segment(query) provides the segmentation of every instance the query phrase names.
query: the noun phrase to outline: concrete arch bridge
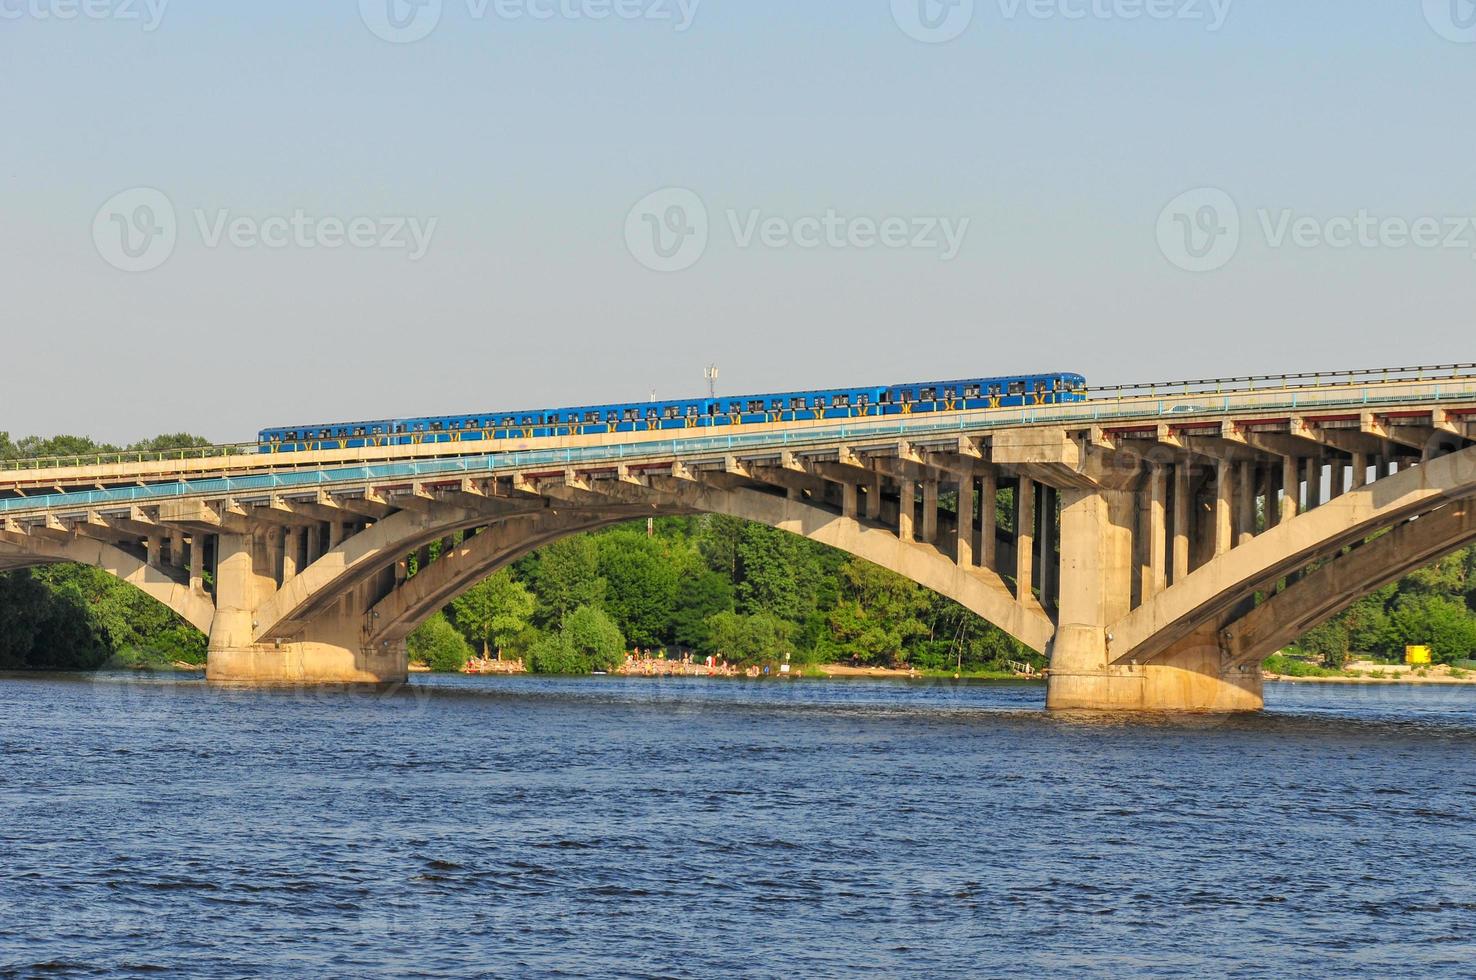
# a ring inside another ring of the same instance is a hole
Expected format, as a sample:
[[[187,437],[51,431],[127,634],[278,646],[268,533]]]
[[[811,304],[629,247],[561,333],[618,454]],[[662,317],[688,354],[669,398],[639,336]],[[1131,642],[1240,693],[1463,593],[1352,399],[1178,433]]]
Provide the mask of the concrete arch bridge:
[[[1219,711],[1261,708],[1260,660],[1379,586],[1476,540],[1476,372],[1446,370],[1306,383],[1288,379],[1099,393],[1088,403],[871,421],[754,425],[728,435],[639,441],[608,436],[539,440],[472,455],[451,444],[264,455],[235,446],[194,453],[31,463],[0,473],[0,570],[71,561],[97,566],[142,589],[209,636],[208,679],[222,684],[393,683],[406,678],[405,637],[460,592],[532,549],[566,536],[646,516],[715,513],[763,523],[847,551],[948,596],[1051,659],[1047,705],[1053,708]]]

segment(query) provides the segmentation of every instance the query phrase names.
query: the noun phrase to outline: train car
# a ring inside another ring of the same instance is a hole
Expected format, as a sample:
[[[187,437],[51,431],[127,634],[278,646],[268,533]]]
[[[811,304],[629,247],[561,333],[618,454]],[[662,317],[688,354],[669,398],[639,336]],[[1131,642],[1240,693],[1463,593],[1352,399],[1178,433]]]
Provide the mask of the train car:
[[[264,429],[259,433],[259,451],[264,453],[454,442],[471,442],[672,430],[719,429],[758,424],[829,419],[837,420],[1047,405],[1086,399],[1086,380],[1080,373],[1047,374],[906,383],[873,387],[808,390],[751,395],[671,400],[280,427]]]

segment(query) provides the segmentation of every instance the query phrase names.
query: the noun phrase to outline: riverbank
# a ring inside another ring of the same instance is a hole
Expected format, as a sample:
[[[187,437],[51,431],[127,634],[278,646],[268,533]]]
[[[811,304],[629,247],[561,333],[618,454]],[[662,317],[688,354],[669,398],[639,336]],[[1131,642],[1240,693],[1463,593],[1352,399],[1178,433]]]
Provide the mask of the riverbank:
[[[1476,685],[1476,671],[1458,669],[1448,665],[1418,666],[1399,664],[1379,664],[1367,661],[1353,661],[1340,671],[1308,665],[1282,657],[1269,660],[1270,669],[1263,670],[1263,679],[1269,681],[1345,684],[1394,684],[1417,685]],[[1295,672],[1282,672],[1275,667],[1297,665]]]

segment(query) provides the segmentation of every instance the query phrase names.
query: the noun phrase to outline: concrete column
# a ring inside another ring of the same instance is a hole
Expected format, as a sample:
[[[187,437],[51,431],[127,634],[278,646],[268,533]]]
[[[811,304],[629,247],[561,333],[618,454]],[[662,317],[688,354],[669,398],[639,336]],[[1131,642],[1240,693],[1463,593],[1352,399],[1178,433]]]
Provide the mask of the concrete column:
[[[328,526],[328,550],[336,549],[342,542],[344,537],[344,526],[342,522],[338,521],[331,521]]]
[[[198,533],[193,533],[190,540],[189,555],[189,586],[191,591],[199,596],[205,593],[204,580],[205,536]]]
[[[1305,501],[1305,509],[1309,511],[1322,504],[1322,459],[1314,457],[1307,460],[1305,466],[1305,480],[1306,486]]]
[[[841,485],[842,497],[842,513],[843,517],[854,520],[857,516],[858,508],[858,486],[853,482],[847,482]]]
[[[1282,484],[1282,495],[1280,513],[1282,522],[1293,520],[1300,512],[1300,481],[1299,460],[1294,457],[1284,457],[1283,461]]]
[[[1369,480],[1369,459],[1366,453],[1355,452],[1352,456],[1351,477],[1352,475],[1351,489],[1355,490],[1360,489],[1367,485]]]
[[[1213,531],[1213,554],[1217,557],[1228,553],[1233,545],[1233,530],[1232,519],[1233,515],[1234,465],[1227,460],[1219,460],[1217,466],[1215,509],[1214,513],[1215,521]]]
[[[899,492],[898,537],[905,542],[915,541],[915,523],[914,519],[916,504],[916,485],[915,481],[903,479],[898,481]]]
[[[1254,538],[1256,529],[1256,468],[1252,462],[1241,462],[1239,466],[1236,491],[1238,503],[1237,532],[1237,545],[1246,544]]]
[[[294,579],[298,573],[302,547],[302,531],[298,528],[290,528],[284,534],[284,548],[282,566],[282,582],[284,586]]]
[[[1278,474],[1279,467],[1269,465],[1264,467],[1262,476],[1265,493],[1264,498],[1264,514],[1265,530],[1269,531],[1279,523],[1280,515],[1280,510]]]
[[[1057,515],[1057,491],[1052,486],[1041,484],[1040,491],[1038,547],[1039,591],[1042,603],[1049,606],[1055,603],[1057,569],[1056,529]]]
[[[865,502],[865,516],[868,521],[876,522],[880,519],[882,500],[881,480],[880,476],[873,476],[868,484]]]
[[[980,501],[980,563],[982,567],[997,571],[997,503],[998,479],[996,471],[990,465],[981,476]]]
[[[147,540],[146,548],[147,562],[150,566],[158,567],[162,567],[162,554],[163,538],[159,535],[151,535]]]
[[[1192,637],[1151,664],[1113,666],[1108,630],[1129,611],[1132,560],[1132,493],[1069,489],[1064,491],[1061,515],[1062,578],[1057,630],[1051,643],[1047,701],[1048,709],[1222,711],[1256,710],[1262,707],[1260,669],[1224,669],[1216,636]]]
[[[958,479],[958,517],[956,537],[956,562],[961,568],[973,568],[974,536],[975,525],[974,508],[974,480],[972,474]]]
[[[322,557],[321,528],[315,525],[307,529],[305,536],[306,540],[305,561],[308,566],[312,564]],[[330,529],[335,525],[330,524]]]
[[[1034,558],[1036,512],[1036,493],[1034,481],[1022,476],[1019,480],[1016,492],[1016,590],[1017,600],[1021,603],[1027,603],[1033,598]]]
[[[1330,499],[1335,499],[1347,493],[1351,488],[1351,481],[1350,470],[1346,462],[1340,457],[1335,457],[1331,463],[1330,476]]]
[[[282,528],[270,527],[260,534],[263,539],[262,544],[265,554],[265,573],[275,583],[279,581],[279,571],[282,566],[284,558],[284,536]]]
[[[926,542],[931,544],[937,542],[938,506],[938,480],[929,479],[922,482],[923,499],[922,504],[922,539]]]
[[[169,533],[169,549],[170,553],[169,564],[178,568],[186,567],[185,537],[182,531],[174,530]]]
[[[1149,561],[1151,589],[1144,597],[1144,601],[1167,589],[1167,516],[1168,472],[1164,465],[1153,463],[1150,481],[1149,551]]]
[[[1187,457],[1182,457],[1174,463],[1175,478],[1174,490],[1173,584],[1177,584],[1187,577],[1190,569],[1191,495],[1190,466]]]

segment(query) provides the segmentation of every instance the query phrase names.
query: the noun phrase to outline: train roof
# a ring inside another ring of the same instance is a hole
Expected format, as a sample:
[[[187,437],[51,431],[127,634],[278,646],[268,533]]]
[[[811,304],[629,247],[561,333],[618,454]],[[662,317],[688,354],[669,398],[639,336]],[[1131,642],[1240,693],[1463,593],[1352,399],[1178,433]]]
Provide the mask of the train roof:
[[[714,397],[704,395],[639,401],[609,402],[520,409],[501,409],[489,411],[459,412],[369,420],[342,420],[334,422],[299,423],[264,427],[261,431],[333,429],[351,427],[389,426],[411,420],[538,415],[550,413],[584,412],[614,409],[642,408],[663,405],[703,404],[712,401],[739,401],[825,394],[844,392],[1018,381],[1024,379],[1060,377],[1085,380],[1084,376],[1074,372],[1053,371],[950,379],[936,379],[880,384],[801,389],[721,395]]]

